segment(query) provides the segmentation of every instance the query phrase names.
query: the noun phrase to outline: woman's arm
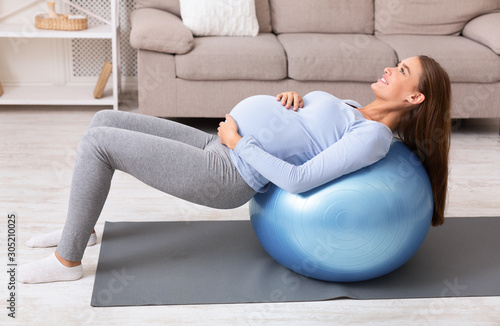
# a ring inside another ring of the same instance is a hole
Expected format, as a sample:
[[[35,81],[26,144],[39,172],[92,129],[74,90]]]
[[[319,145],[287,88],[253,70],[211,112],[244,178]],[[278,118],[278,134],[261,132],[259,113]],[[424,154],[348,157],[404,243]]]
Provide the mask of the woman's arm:
[[[348,133],[338,141],[310,160],[301,165],[293,165],[264,151],[256,139],[250,136],[242,137],[235,147],[234,152],[269,181],[291,193],[299,193],[307,191],[330,181],[374,163],[384,157],[389,149],[392,138],[388,137],[385,131],[381,132],[374,130],[375,132],[362,133],[354,131]]]

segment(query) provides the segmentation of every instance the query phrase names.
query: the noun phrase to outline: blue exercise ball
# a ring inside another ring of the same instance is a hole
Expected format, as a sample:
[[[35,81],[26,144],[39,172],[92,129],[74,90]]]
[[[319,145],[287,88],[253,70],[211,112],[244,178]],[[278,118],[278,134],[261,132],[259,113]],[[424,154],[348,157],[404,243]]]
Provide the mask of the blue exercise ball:
[[[379,277],[397,269],[411,258],[422,244],[430,228],[433,211],[433,196],[427,173],[417,156],[413,153],[400,141],[393,141],[387,156],[374,164],[344,176],[307,192],[296,194],[291,194],[273,184],[266,193],[258,193],[250,202],[250,214],[252,226],[261,245],[276,261],[294,272],[313,278],[326,281],[345,282],[361,281]]]

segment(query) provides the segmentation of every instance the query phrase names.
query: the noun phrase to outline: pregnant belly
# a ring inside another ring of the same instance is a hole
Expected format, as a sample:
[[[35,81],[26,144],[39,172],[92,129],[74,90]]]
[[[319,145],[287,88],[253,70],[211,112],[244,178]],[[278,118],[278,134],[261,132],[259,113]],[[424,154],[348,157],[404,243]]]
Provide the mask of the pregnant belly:
[[[230,113],[238,125],[240,136],[250,135],[254,136],[261,144],[267,144],[273,142],[277,136],[288,137],[293,136],[288,132],[293,131],[292,126],[299,117],[298,113],[291,110],[287,110],[282,106],[280,101],[277,101],[275,97],[267,95],[260,95],[247,98],[236,105]]]

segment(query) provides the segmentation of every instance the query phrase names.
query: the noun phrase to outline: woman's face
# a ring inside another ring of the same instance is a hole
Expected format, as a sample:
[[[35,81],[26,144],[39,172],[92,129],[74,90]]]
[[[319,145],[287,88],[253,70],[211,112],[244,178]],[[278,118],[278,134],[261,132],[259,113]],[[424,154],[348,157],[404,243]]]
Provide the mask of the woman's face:
[[[410,57],[398,63],[397,67],[389,67],[384,69],[384,75],[375,83],[371,85],[373,91],[378,99],[401,105],[412,105],[421,103],[424,99],[424,95],[418,91],[419,80],[422,72],[422,68],[418,57]]]

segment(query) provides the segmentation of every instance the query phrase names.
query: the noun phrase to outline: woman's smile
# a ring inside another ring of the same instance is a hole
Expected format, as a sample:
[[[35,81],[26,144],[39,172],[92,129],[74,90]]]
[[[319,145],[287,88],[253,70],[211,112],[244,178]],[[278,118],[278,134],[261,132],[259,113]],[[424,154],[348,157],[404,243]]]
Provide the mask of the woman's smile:
[[[378,82],[383,83],[381,84],[389,85],[389,84],[385,77],[383,77],[379,79],[378,78]]]

